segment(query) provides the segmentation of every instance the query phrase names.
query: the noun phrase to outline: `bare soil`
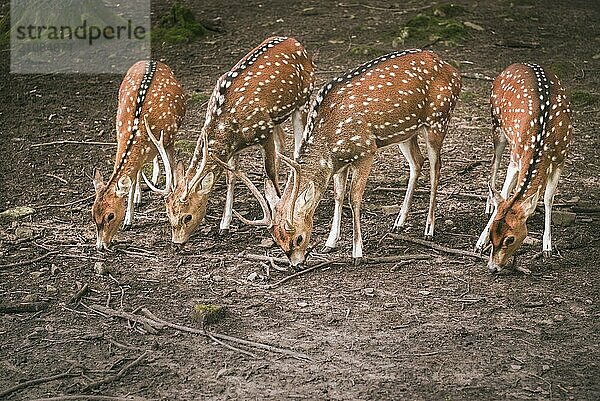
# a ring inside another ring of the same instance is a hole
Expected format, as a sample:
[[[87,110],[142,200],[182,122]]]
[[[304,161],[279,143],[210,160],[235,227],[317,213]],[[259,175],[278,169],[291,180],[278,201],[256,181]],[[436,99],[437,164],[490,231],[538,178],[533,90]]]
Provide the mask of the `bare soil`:
[[[409,169],[398,151],[390,148],[380,154],[365,194],[363,225],[366,254],[372,256],[428,254],[426,259],[358,266],[347,263],[351,248],[350,214],[343,221],[344,238],[331,258],[339,261],[271,287],[267,286],[292,274],[244,257],[245,253],[282,256],[265,230],[246,227],[236,221],[229,236],[222,238],[216,233],[224,199],[224,183],[220,183],[210,204],[207,222],[183,249],[172,248],[162,198],[146,191],[132,230],[120,233],[113,252],[98,253],[94,248],[95,232],[90,216],[93,167],[110,171],[115,146],[66,143],[38,146],[59,140],[113,142],[118,89],[121,75],[9,75],[9,52],[3,49],[0,64],[0,211],[22,205],[34,207],[34,215],[0,226],[0,265],[23,263],[12,267],[0,266],[0,302],[47,302],[47,308],[37,312],[0,314],[0,391],[26,381],[66,372],[73,374],[13,391],[5,399],[18,400],[83,394],[163,400],[286,399],[355,399],[374,400],[467,399],[600,400],[600,295],[599,290],[600,216],[593,212],[599,201],[600,102],[600,4],[592,1],[457,1],[466,11],[459,19],[477,24],[484,30],[468,29],[464,43],[450,46],[437,42],[429,46],[464,72],[463,90],[443,152],[443,180],[437,213],[436,244],[470,251],[486,221],[483,202],[492,151],[488,100],[490,83],[481,76],[493,77],[512,62],[531,61],[555,69],[574,98],[574,145],[558,190],[556,210],[577,212],[573,225],[552,227],[557,256],[540,259],[543,213],[534,214],[529,223],[531,242],[523,247],[518,263],[532,270],[532,274],[489,275],[482,259],[443,252],[386,236],[396,215],[384,214],[383,206],[400,205],[404,192],[380,189],[403,187]],[[320,84],[380,54],[393,50],[392,42],[404,24],[429,2],[229,1],[186,2],[201,20],[220,18],[224,30],[184,45],[153,45],[153,57],[169,64],[189,92],[210,93],[216,78],[265,37],[277,34],[297,37],[316,57]],[[228,314],[209,326],[210,331],[294,351],[294,355],[223,341],[256,356],[226,347],[203,335],[101,315],[92,309],[96,305],[139,315],[141,307],[170,322],[201,329],[192,312],[196,304],[224,305]],[[423,234],[429,174],[424,170],[406,234],[417,239]],[[193,144],[204,119],[205,104],[191,102],[180,137]],[[315,243],[323,244],[333,210],[330,195],[322,201],[315,223]],[[237,192],[236,208],[253,216],[259,209],[244,187]],[[249,151],[243,161],[247,171],[261,171],[259,152]],[[88,390],[86,385],[115,375],[148,350],[146,356],[113,380]],[[154,1],[154,18],[167,12],[171,2]],[[68,301],[85,284],[90,290],[76,304]],[[422,47],[431,43],[408,40],[397,48]],[[180,158],[189,158],[189,149],[179,148]]]

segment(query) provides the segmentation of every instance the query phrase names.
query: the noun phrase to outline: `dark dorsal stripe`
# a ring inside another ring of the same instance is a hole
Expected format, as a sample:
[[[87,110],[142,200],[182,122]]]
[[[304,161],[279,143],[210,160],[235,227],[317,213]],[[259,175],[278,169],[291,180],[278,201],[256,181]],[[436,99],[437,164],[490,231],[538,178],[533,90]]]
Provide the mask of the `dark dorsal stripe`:
[[[215,100],[215,111],[218,116],[222,113],[222,107],[225,101],[225,95],[227,90],[231,85],[234,79],[240,75],[246,69],[253,64],[268,50],[278,44],[279,44],[288,39],[287,37],[276,37],[264,43],[253,52],[240,61],[237,65],[223,76],[217,84],[218,92],[215,90],[214,96],[218,96]]]
[[[410,50],[397,51],[381,56],[363,64],[356,68],[348,71],[339,77],[332,80],[321,88],[311,106],[304,133],[303,142],[312,143],[312,133],[319,108],[324,99],[333,89],[350,81],[355,77],[367,72],[378,65],[383,62],[410,54],[422,52],[422,49],[408,49]]]
[[[126,162],[131,152],[131,149],[136,136],[139,129],[139,125],[144,123],[141,120],[141,115],[143,104],[155,74],[157,66],[157,62],[153,60],[148,61],[148,62],[137,93],[136,105],[134,111],[134,119],[132,129],[128,138],[125,149],[122,155],[118,165],[110,179],[109,183],[116,178]]]
[[[533,120],[537,129],[534,137],[525,139],[531,141],[532,156],[525,176],[517,189],[515,198],[523,196],[524,194],[531,185],[543,156],[544,144],[546,138],[551,132],[548,128],[550,109],[550,83],[542,67],[536,64],[526,63],[527,67],[531,68],[535,75],[537,85],[537,89],[535,94],[539,100],[540,110],[539,116]]]

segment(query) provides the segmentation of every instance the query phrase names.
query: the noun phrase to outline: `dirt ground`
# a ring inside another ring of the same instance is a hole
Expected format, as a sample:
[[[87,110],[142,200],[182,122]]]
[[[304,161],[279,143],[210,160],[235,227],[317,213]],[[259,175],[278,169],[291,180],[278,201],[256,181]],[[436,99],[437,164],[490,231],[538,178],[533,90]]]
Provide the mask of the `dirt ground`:
[[[90,210],[93,192],[91,174],[96,165],[108,176],[113,161],[115,146],[68,143],[47,144],[54,141],[113,142],[119,75],[9,75],[8,50],[0,51],[0,211],[18,206],[32,206],[35,214],[0,226],[0,302],[47,302],[47,308],[35,313],[0,314],[0,391],[26,383],[6,396],[7,401],[77,395],[117,397],[121,399],[183,400],[270,399],[455,400],[541,399],[600,400],[600,274],[595,260],[600,251],[599,178],[600,120],[600,3],[588,1],[459,1],[466,11],[457,18],[475,24],[461,45],[408,40],[403,44],[394,41],[403,25],[431,2],[239,1],[186,2],[202,21],[217,20],[224,30],[182,45],[153,44],[153,57],[169,63],[188,93],[209,94],[217,77],[263,39],[274,34],[294,36],[316,55],[319,85],[374,57],[394,49],[427,46],[458,66],[463,74],[463,89],[443,151],[442,184],[438,207],[435,244],[470,251],[485,223],[484,196],[492,151],[488,102],[490,84],[484,77],[493,77],[512,62],[531,61],[555,69],[574,98],[574,145],[556,196],[557,210],[577,212],[574,224],[553,227],[554,242],[560,253],[549,259],[540,259],[543,213],[538,212],[529,220],[530,239],[518,261],[533,274],[489,275],[483,259],[451,254],[386,236],[396,216],[383,206],[400,205],[409,167],[395,148],[380,153],[366,191],[362,222],[367,256],[428,255],[425,259],[358,266],[345,263],[351,252],[350,210],[343,220],[343,238],[336,253],[326,256],[341,261],[274,285],[291,274],[247,258],[245,253],[283,256],[264,229],[246,227],[235,220],[229,237],[218,237],[218,222],[224,200],[224,183],[220,183],[210,204],[207,221],[184,249],[173,249],[161,197],[146,191],[132,230],[120,233],[113,252],[96,252]],[[99,314],[98,306],[142,316],[142,307],[168,322],[200,330],[192,311],[197,304],[225,305],[226,316],[209,326],[211,331],[279,348],[262,349],[223,339],[232,349],[202,334]],[[424,171],[406,235],[421,239],[427,204],[428,174]],[[205,103],[191,101],[179,138],[193,144],[204,119]],[[333,204],[330,192],[318,207],[314,242],[322,244],[328,231]],[[236,193],[236,208],[254,215],[259,209],[244,187]],[[243,162],[247,171],[261,171],[258,151],[249,151]],[[166,13],[171,2],[154,1],[153,17]],[[90,289],[77,303],[69,301],[84,284]],[[66,373],[42,384],[24,382]],[[189,156],[183,145],[178,149],[181,159]],[[86,386],[107,378],[106,384]]]

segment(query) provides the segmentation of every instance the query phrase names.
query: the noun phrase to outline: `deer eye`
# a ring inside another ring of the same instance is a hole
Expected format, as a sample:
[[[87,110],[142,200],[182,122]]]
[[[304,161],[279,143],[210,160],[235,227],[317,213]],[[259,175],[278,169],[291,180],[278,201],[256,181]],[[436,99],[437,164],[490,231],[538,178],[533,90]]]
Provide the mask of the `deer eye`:
[[[190,223],[192,219],[192,215],[188,214],[189,215],[186,215],[183,219],[184,224],[186,224],[186,225]]]
[[[110,223],[113,219],[114,221],[115,215],[115,214],[111,212],[111,213],[108,214],[106,218],[107,222]]]
[[[515,237],[513,236],[508,236],[510,237],[506,237],[504,241],[504,246],[507,247],[511,245],[515,242]]]
[[[300,235],[296,238],[296,246],[300,246],[303,241],[303,237],[304,236]]]

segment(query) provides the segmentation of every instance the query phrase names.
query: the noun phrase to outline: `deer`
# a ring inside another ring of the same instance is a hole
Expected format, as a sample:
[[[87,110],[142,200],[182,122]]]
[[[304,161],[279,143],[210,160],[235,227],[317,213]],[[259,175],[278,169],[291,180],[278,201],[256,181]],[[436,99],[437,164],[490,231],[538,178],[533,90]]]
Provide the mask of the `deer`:
[[[545,257],[552,257],[551,224],[551,215],[554,197],[572,139],[571,109],[565,90],[557,76],[548,72],[539,65],[531,63],[522,64],[518,63],[509,66],[493,80],[491,96],[492,134],[494,148],[486,209],[491,215],[474,248],[481,253],[491,240],[492,247],[488,263],[489,272],[497,273],[506,267],[516,265],[516,254],[528,234],[527,221],[534,212],[542,192],[545,212],[545,217],[542,250]],[[499,193],[496,188],[497,173],[506,144],[510,144],[510,160],[503,186]],[[530,273],[526,267],[516,267],[525,273]]]
[[[169,67],[162,62],[151,60],[138,62],[129,68],[120,86],[116,119],[117,147],[113,171],[105,183],[99,169],[95,168],[93,180],[96,196],[91,210],[97,233],[96,248],[100,250],[108,248],[122,223],[124,229],[130,228],[133,221],[134,205],[141,203],[140,175],[149,183],[148,179],[142,173],[142,168],[146,163],[153,161],[152,181],[157,182],[159,173],[158,154],[164,161],[166,190],[171,186],[172,176],[169,160],[173,159],[175,136],[186,112],[185,97],[182,87]],[[160,132],[160,139],[156,139],[152,132]],[[153,190],[159,189],[152,185]]]
[[[308,106],[314,83],[314,64],[304,47],[295,38],[281,37],[271,37],[264,41],[246,55],[232,68],[218,79],[208,103],[205,121],[188,168],[184,171],[183,162],[176,165],[174,186],[165,199],[167,213],[172,229],[172,243],[185,244],[205,217],[209,197],[222,174],[226,172],[227,193],[223,216],[219,226],[221,234],[227,234],[232,220],[233,193],[236,176],[226,168],[237,169],[237,154],[248,148],[258,146],[262,150],[266,175],[277,192],[281,194],[278,182],[278,156],[285,146],[285,135],[281,125],[291,114],[294,134],[294,147],[298,148],[305,122]],[[226,163],[224,168],[215,158]]]
[[[440,150],[461,88],[461,73],[433,52],[412,49],[389,53],[366,63],[327,83],[318,93],[311,106],[299,150],[294,160],[281,155],[282,160],[292,168],[283,194],[279,197],[270,183],[265,182],[265,196],[261,197],[261,193],[248,179],[244,180],[258,200],[263,210],[263,219],[249,220],[235,214],[246,223],[259,226],[266,226],[277,244],[281,247],[295,270],[302,269],[309,249],[315,211],[332,177],[335,206],[331,228],[324,247],[324,252],[333,251],[340,237],[342,211],[348,175],[353,172],[349,194],[353,223],[353,238],[352,257],[355,264],[360,264],[363,254],[360,214],[362,198],[375,155],[379,149],[396,144],[408,162],[410,171],[409,182],[402,207],[393,227],[396,231],[404,226],[424,159],[418,146],[418,134],[424,133],[430,164],[430,199],[425,232],[425,237],[434,237],[436,194],[440,176],[441,162]]]

